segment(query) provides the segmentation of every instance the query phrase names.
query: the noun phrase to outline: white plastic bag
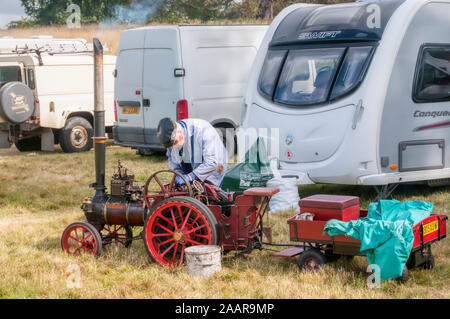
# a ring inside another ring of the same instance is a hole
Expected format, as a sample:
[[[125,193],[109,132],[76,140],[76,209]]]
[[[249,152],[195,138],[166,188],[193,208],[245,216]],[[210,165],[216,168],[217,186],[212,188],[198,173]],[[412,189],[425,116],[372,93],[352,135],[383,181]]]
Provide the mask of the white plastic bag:
[[[298,191],[297,178],[275,178],[267,181],[267,187],[275,188],[279,188],[280,192],[274,195],[271,199],[269,205],[269,213],[274,213],[278,211],[284,210],[288,210],[292,208],[297,209],[298,207],[298,203],[300,199]]]

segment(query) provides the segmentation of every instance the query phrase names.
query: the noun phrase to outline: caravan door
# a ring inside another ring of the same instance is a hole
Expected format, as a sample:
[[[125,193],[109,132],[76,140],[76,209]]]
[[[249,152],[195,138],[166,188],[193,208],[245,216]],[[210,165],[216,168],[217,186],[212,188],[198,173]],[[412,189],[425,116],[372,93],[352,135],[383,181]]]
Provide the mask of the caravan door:
[[[183,74],[180,49],[179,32],[177,28],[166,28],[162,29],[155,28],[147,30],[144,53],[143,84],[142,100],[144,115],[144,125],[145,143],[157,148],[163,148],[159,144],[156,135],[157,126],[162,118],[168,117],[177,121],[177,102],[183,99]]]

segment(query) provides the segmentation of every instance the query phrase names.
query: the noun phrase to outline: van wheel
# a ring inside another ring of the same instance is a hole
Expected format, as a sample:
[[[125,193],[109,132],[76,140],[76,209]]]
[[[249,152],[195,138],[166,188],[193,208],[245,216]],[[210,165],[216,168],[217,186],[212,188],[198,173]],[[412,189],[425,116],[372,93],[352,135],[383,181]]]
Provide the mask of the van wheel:
[[[37,136],[26,139],[20,140],[19,141],[15,143],[16,148],[21,152],[40,151],[41,149],[41,138],[40,136]]]
[[[93,144],[93,128],[91,124],[85,119],[80,117],[73,117],[68,119],[65,126],[61,131],[59,137],[61,149],[66,153],[83,152],[88,151],[92,148]]]
[[[150,150],[152,149],[146,148],[138,148],[136,152],[137,155],[146,156],[150,156],[154,154],[154,151]]]

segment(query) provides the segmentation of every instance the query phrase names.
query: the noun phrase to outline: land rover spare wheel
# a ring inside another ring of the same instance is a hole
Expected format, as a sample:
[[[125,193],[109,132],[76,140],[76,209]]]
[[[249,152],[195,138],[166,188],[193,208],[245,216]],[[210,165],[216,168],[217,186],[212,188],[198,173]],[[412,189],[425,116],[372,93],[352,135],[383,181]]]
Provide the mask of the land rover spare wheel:
[[[93,144],[93,128],[89,121],[84,118],[80,117],[72,117],[67,120],[65,127],[61,131],[59,137],[60,145],[63,151],[67,153],[81,152],[88,151],[92,148]]]
[[[24,84],[20,82],[9,82],[3,86],[0,90],[0,115],[5,119],[12,124],[20,124],[28,120],[33,114],[35,110],[35,99],[34,95],[32,91],[29,87]]]

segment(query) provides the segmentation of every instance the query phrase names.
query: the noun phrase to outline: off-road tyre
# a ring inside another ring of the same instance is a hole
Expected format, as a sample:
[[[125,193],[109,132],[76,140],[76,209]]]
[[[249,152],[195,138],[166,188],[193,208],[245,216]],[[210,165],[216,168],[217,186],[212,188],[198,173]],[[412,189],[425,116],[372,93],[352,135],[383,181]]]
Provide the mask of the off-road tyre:
[[[69,153],[84,152],[88,151],[92,148],[93,144],[93,135],[94,133],[92,125],[85,119],[81,117],[73,117],[68,119],[64,128],[60,131],[59,138],[60,145],[62,149],[65,153]]]

